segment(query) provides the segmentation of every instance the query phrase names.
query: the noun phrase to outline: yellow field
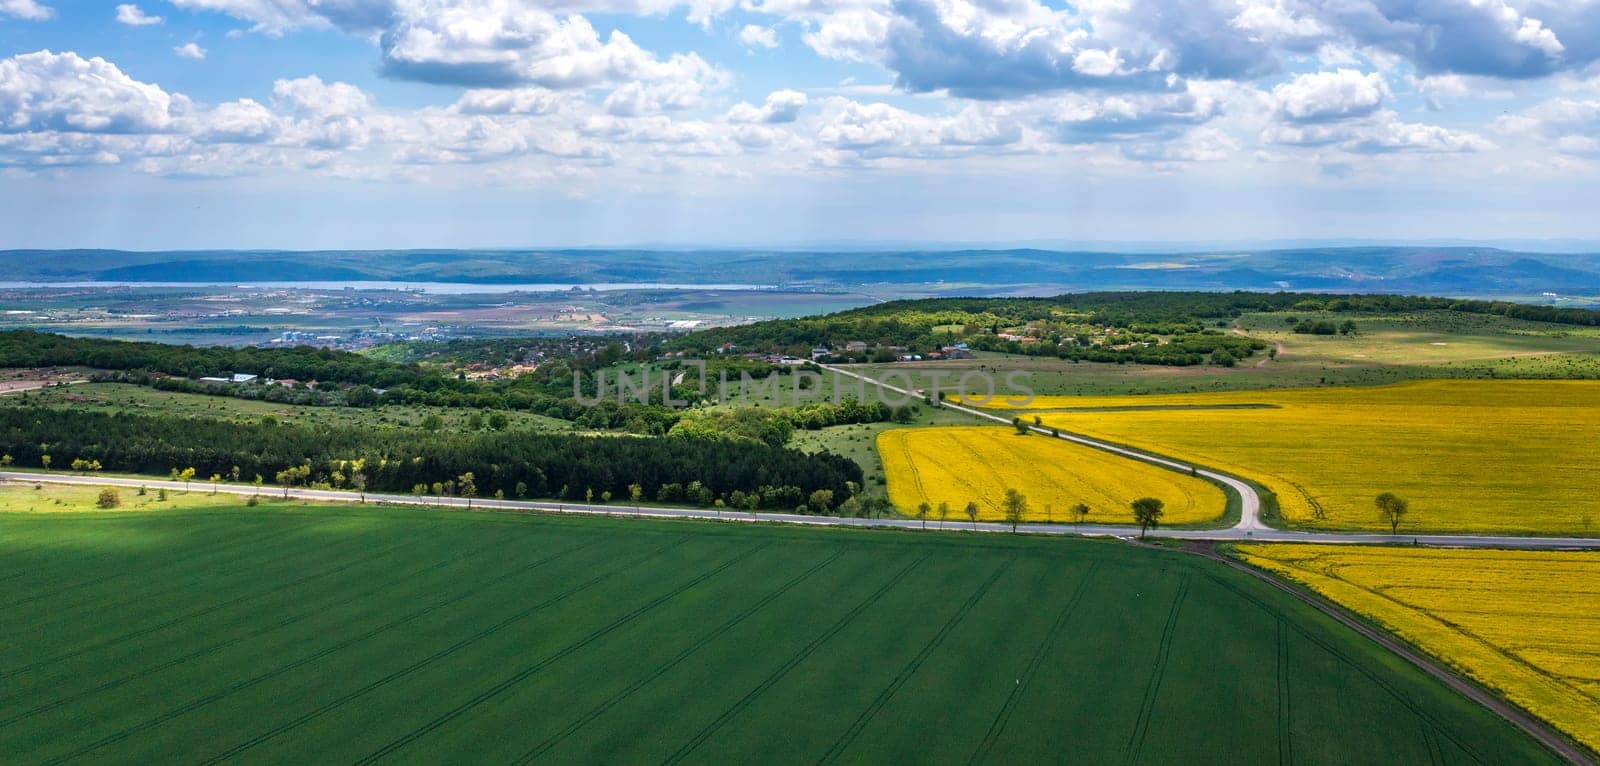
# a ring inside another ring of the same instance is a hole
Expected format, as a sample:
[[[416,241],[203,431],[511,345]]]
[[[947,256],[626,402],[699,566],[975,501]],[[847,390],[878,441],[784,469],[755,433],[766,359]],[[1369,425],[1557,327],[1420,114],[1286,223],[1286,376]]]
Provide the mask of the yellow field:
[[[980,519],[995,520],[1003,518],[1001,503],[1008,487],[1023,492],[1030,504],[1029,521],[1071,521],[1069,509],[1080,502],[1091,506],[1088,523],[1132,524],[1131,501],[1148,495],[1166,502],[1164,524],[1191,524],[1217,520],[1225,510],[1226,498],[1222,491],[1208,482],[1041,435],[1020,436],[1009,427],[938,427],[887,430],[878,435],[877,445],[884,464],[890,499],[901,512],[914,515],[919,504],[926,501],[936,509],[941,501],[950,504],[952,520],[966,521],[963,509],[970,500],[980,503]]]
[[[1600,579],[1600,553],[1431,550],[1401,548],[1255,544],[1238,548],[1246,561],[1300,582],[1331,600],[1377,622],[1545,720],[1592,749],[1600,750]]]
[[[1048,425],[1187,460],[1257,480],[1277,495],[1285,517],[1297,526],[1388,530],[1372,505],[1375,495],[1389,490],[1410,501],[1411,511],[1399,531],[1529,532],[1580,535],[1600,535],[1600,496],[1594,492],[1600,465],[1600,381],[1427,381],[1368,388],[1331,388],[1132,397],[1039,397],[1032,406]]]

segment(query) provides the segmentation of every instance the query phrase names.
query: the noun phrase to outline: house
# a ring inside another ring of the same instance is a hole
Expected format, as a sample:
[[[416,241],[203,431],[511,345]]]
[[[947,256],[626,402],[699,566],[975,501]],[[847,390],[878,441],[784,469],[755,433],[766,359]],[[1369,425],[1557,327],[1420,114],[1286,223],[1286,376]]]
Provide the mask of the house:
[[[239,374],[237,373],[232,375],[231,382],[236,383],[250,383],[255,382],[258,378],[258,376],[253,374]]]
[[[852,352],[862,352],[868,350],[868,344],[862,341],[849,341],[845,347],[846,350]]]
[[[810,358],[814,361],[831,355],[830,349],[821,347],[813,347],[810,352]]]
[[[973,353],[965,347],[965,343],[955,346],[946,346],[941,349],[941,353],[948,359],[971,359],[975,357]]]
[[[228,383],[232,381],[228,378],[218,377],[202,377],[197,380],[203,383]]]

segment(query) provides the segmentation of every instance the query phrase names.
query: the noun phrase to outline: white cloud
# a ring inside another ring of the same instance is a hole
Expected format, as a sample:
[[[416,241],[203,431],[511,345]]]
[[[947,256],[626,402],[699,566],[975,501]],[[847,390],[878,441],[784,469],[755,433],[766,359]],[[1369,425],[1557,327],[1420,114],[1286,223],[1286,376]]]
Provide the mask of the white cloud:
[[[777,124],[794,122],[802,109],[806,106],[808,99],[804,93],[792,90],[780,90],[769,94],[760,108],[743,101],[730,109],[727,115],[728,122],[744,124]]]
[[[1341,120],[1368,115],[1377,110],[1391,94],[1382,74],[1374,73],[1363,74],[1355,70],[1342,68],[1337,70],[1304,74],[1275,87],[1272,92],[1278,114],[1290,122],[1311,123]]]
[[[164,20],[161,16],[149,16],[135,4],[121,4],[116,7],[116,19],[119,23],[130,26],[146,26],[162,24]]]
[[[176,118],[188,108],[188,100],[165,93],[159,86],[133,80],[112,63],[97,57],[85,59],[72,52],[56,53],[44,50],[0,60],[0,132],[54,131],[96,133],[155,133],[172,129]]]
[[[1429,153],[1461,153],[1487,151],[1494,148],[1493,144],[1479,135],[1470,131],[1455,130],[1436,125],[1402,122],[1394,112],[1382,111],[1364,119],[1335,122],[1292,124],[1281,124],[1269,127],[1264,136],[1267,141],[1288,146],[1311,147],[1332,147],[1356,154],[1382,154],[1408,152]]]
[[[752,49],[758,48],[773,49],[779,45],[775,29],[752,24],[747,24],[741,28],[738,34],[738,40],[746,47]]]
[[[207,52],[196,43],[190,42],[173,48],[173,53],[179,57],[194,60],[201,60],[205,59]]]
[[[8,16],[31,21],[44,21],[53,17],[54,11],[50,7],[42,5],[35,0],[0,0],[0,16]]]

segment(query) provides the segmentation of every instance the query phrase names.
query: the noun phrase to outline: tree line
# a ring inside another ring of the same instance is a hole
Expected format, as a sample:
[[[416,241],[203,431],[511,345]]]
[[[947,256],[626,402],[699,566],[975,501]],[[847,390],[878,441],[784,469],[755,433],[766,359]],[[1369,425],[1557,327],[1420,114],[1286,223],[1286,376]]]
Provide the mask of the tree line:
[[[700,438],[688,435],[652,438],[527,432],[436,433],[235,422],[202,418],[30,408],[4,408],[0,410],[0,449],[19,466],[61,467],[80,461],[96,462],[108,471],[162,475],[192,469],[191,475],[275,482],[283,471],[298,485],[321,483],[337,488],[355,488],[348,467],[360,460],[362,489],[390,492],[430,491],[472,473],[474,491],[487,495],[575,500],[633,497],[657,497],[664,487],[698,487],[708,505],[720,500],[731,506],[771,508],[828,512],[860,491],[862,471],[853,461],[828,452],[812,454],[758,442]]]

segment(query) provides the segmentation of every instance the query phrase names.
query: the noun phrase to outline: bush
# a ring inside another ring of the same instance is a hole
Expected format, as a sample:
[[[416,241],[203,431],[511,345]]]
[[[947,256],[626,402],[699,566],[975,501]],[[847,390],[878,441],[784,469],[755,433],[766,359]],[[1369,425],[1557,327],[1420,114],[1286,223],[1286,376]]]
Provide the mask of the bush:
[[[258,506],[260,501],[258,495],[252,495],[247,498],[246,503],[246,507],[254,507]]]
[[[100,491],[97,501],[97,506],[102,509],[110,509],[118,507],[121,504],[119,492],[115,489],[111,488],[105,488]]]

